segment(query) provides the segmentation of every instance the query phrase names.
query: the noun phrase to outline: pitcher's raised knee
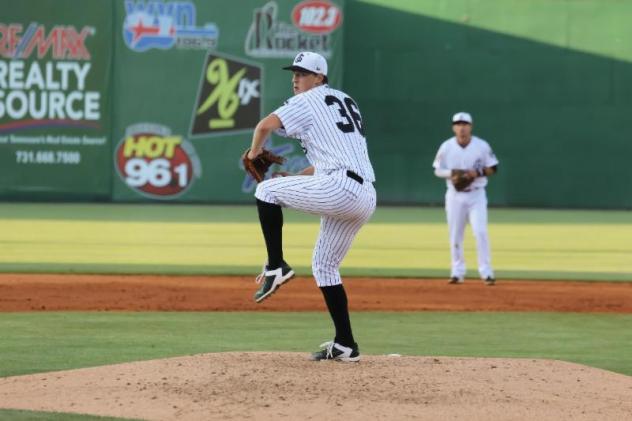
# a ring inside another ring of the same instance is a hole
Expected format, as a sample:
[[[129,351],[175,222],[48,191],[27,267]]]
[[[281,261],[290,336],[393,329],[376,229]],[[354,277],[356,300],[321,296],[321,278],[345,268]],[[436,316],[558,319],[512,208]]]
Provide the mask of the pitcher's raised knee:
[[[261,201],[274,204],[278,204],[276,196],[271,188],[269,181],[273,180],[267,180],[258,184],[255,193],[255,197]]]
[[[337,268],[332,267],[325,265],[313,263],[312,268],[312,272],[317,284],[319,287],[339,285],[343,283],[339,272]]]

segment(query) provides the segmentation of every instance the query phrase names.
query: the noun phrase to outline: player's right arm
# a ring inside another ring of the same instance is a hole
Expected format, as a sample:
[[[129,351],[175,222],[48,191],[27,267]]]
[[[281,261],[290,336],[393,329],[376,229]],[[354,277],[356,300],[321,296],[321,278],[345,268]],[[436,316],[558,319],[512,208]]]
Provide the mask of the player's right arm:
[[[438,168],[436,168],[434,172],[435,176],[440,178],[447,179],[451,177],[452,171],[448,169]]]
[[[258,123],[254,131],[250,150],[248,153],[248,158],[253,159],[261,153],[265,142],[272,132],[279,129],[282,125],[278,117],[274,114],[270,114]]]
[[[440,178],[447,179],[451,177],[451,170],[446,168],[445,159],[445,141],[440,147],[436,155],[435,159],[433,163],[434,172],[435,176]]]

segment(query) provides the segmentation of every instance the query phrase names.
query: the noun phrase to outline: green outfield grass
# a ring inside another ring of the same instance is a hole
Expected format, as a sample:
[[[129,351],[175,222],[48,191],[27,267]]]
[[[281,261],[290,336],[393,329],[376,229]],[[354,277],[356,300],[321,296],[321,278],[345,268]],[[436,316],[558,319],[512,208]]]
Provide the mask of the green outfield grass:
[[[214,274],[251,274],[257,272],[266,258],[255,207],[249,206],[83,204],[0,204],[0,271],[39,272]],[[494,264],[499,278],[573,279],[596,280],[632,280],[632,211],[571,211],[492,209],[490,213],[490,234]],[[442,208],[379,208],[371,222],[361,231],[343,265],[342,273],[349,276],[405,276],[428,277],[447,276],[449,263],[446,226]],[[300,274],[309,274],[312,249],[318,230],[318,217],[285,211],[285,256]],[[466,256],[470,265],[469,276],[476,276],[476,262],[473,238],[469,230],[466,239]]]
[[[0,204],[0,271],[53,272],[209,274],[251,274],[258,271],[265,255],[255,208],[193,205],[35,204]],[[308,351],[332,334],[326,313],[0,313],[0,377],[206,352],[237,351]],[[365,354],[385,354],[543,358],[554,358],[586,364],[632,375],[630,315],[519,313],[360,313],[352,315],[357,337]],[[515,210],[493,209],[490,213],[493,254],[499,277],[555,279],[632,280],[631,212]],[[370,223],[361,232],[342,269],[346,275],[413,276],[446,276],[448,264],[447,232],[441,208],[380,208]],[[318,228],[318,218],[286,211],[286,257],[302,274],[309,274],[310,255]],[[0,420],[54,420],[89,421],[110,419],[89,416],[0,410]],[[476,264],[472,238],[468,232],[466,254],[472,268]]]
[[[129,419],[106,417],[102,417],[78,414],[43,412],[28,411],[10,410],[0,410],[0,420],[13,421],[125,421]]]
[[[308,353],[316,348],[320,342],[331,337],[331,324],[326,313],[70,313],[55,312],[51,313],[0,313],[0,377],[10,376],[201,353],[231,351],[294,351]],[[356,337],[364,354],[400,353],[404,355],[535,358],[557,359],[579,363],[632,375],[632,353],[628,352],[632,339],[632,315],[525,313],[378,313],[352,313]],[[24,411],[0,410],[0,420],[100,421],[113,419],[87,416]]]
[[[200,353],[230,351],[295,351],[307,353],[332,336],[331,322],[327,313],[172,313],[158,312],[136,313],[102,313],[55,312],[51,313],[0,313],[0,377]],[[399,353],[405,355],[546,358],[576,362],[632,375],[632,353],[628,350],[632,339],[632,315],[548,313],[455,313],[433,312],[403,313],[380,312],[368,313],[352,313],[355,334],[363,353],[372,354]]]

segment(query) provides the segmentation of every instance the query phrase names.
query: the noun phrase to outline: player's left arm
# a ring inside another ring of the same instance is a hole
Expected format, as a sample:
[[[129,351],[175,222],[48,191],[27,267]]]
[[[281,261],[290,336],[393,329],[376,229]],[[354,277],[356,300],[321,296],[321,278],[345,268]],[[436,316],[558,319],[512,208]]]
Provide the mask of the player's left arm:
[[[477,170],[472,170],[468,171],[468,175],[472,178],[490,176],[498,172],[498,164],[494,165],[489,167],[484,167]]]
[[[309,166],[307,167],[295,175],[307,175],[309,176],[314,175],[315,168],[313,167],[315,166]]]
[[[490,176],[498,172],[498,168],[499,162],[493,151],[489,145],[487,145],[484,160],[484,166],[476,171],[476,176],[481,177]]]
[[[259,122],[255,128],[253,135],[251,147],[248,156],[249,159],[253,159],[261,153],[266,140],[271,134],[272,132],[281,128],[282,126],[281,120],[274,114],[270,114]]]
[[[310,176],[314,175],[314,170],[315,172],[314,166],[309,166],[297,173],[293,174],[289,172],[280,171],[273,174],[273,177],[279,177],[294,176],[292,175],[299,176]]]
[[[471,179],[474,179],[478,177],[487,177],[492,175],[496,173],[498,169],[498,164],[488,167],[484,167],[477,169],[467,170],[465,173],[466,176]],[[435,173],[439,177],[441,176],[437,174],[437,170]]]

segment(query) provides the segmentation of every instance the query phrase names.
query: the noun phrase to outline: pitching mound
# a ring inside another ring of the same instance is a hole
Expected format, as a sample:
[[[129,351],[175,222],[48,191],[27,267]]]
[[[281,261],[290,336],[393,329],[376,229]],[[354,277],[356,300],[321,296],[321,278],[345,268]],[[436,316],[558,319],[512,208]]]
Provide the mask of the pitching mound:
[[[527,419],[556,420],[632,419],[632,377],[560,361],[536,360],[410,357],[367,356],[359,363],[309,362],[305,354],[287,353],[221,353],[199,355],[16,377],[0,378],[0,407],[9,408],[83,413],[155,420],[285,419],[334,419],[353,420],[380,419],[415,419],[522,420]]]

